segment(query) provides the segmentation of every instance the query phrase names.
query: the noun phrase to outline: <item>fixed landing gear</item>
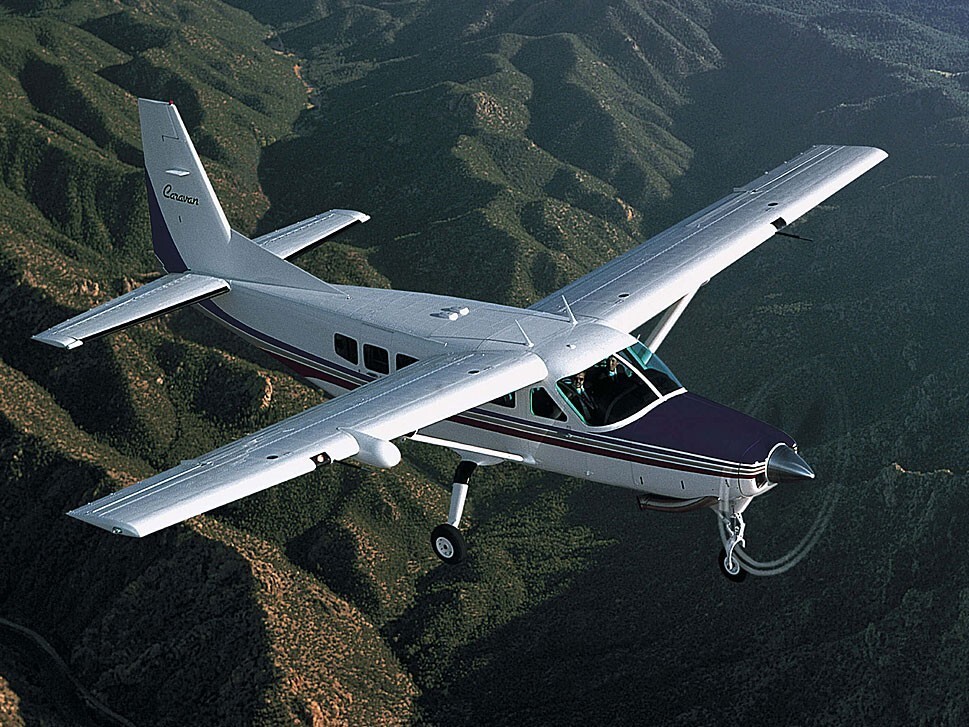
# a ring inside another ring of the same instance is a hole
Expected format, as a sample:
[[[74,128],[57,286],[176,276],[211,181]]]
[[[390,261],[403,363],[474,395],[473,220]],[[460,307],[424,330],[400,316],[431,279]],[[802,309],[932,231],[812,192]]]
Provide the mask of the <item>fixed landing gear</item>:
[[[431,545],[434,552],[443,562],[450,564],[456,564],[465,560],[467,552],[467,547],[463,536],[459,529],[448,523],[436,526],[431,534]]]
[[[741,512],[731,508],[729,516],[722,512],[718,513],[722,523],[721,534],[724,546],[720,551],[718,558],[718,564],[723,575],[729,580],[736,582],[741,582],[747,578],[747,572],[742,567],[739,559],[735,554],[736,548],[745,544],[744,534],[745,530],[745,523]]]
[[[742,568],[737,558],[728,558],[726,550],[721,548],[719,553],[718,562],[721,572],[728,580],[739,583],[745,580],[747,576],[747,572]]]
[[[467,547],[463,536],[458,528],[462,516],[467,494],[470,479],[477,466],[474,462],[463,460],[457,466],[453,479],[452,490],[448,522],[435,527],[431,534],[431,545],[435,555],[444,562],[450,564],[456,564],[465,560],[467,552]]]

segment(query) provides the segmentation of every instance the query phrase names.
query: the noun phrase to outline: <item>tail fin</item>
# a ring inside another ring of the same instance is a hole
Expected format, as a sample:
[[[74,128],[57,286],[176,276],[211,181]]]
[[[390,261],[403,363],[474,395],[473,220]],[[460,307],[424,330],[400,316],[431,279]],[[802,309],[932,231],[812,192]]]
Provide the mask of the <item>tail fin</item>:
[[[155,253],[168,272],[183,272],[191,269],[201,271],[227,256],[231,239],[231,229],[187,131],[174,104],[139,98],[139,107],[153,239]]]
[[[153,245],[156,256],[168,273],[192,272],[221,278],[247,280],[331,292],[336,289],[301,269],[283,260],[231,228],[175,105],[158,101],[139,99],[139,107]]]
[[[33,336],[35,340],[63,348],[74,348],[89,340],[189,304],[231,292],[231,280],[250,281],[339,294],[346,294],[276,255],[271,250],[298,251],[310,243],[305,238],[313,232],[324,236],[367,216],[347,211],[339,220],[313,219],[266,237],[269,250],[231,229],[174,104],[139,99],[140,114],[154,252],[168,274],[161,278]]]

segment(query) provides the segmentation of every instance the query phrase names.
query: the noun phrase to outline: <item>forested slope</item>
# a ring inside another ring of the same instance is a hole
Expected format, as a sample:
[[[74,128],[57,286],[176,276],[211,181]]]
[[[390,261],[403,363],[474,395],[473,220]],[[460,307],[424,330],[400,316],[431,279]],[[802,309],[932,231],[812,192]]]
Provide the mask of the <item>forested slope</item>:
[[[135,724],[507,723],[756,724],[844,722],[961,724],[967,717],[969,581],[964,563],[969,405],[965,294],[969,129],[967,18],[957,7],[890,0],[846,3],[418,1],[208,4],[180,0],[172,5],[8,1],[0,18],[0,322],[1,614],[45,634],[88,687]],[[758,558],[782,554],[823,514],[826,535],[808,558],[788,574],[735,587],[719,578],[714,517],[639,513],[632,494],[503,465],[478,471],[465,524],[472,556],[460,569],[440,566],[426,548],[427,531],[444,517],[453,459],[448,453],[404,444],[405,462],[393,471],[326,469],[141,541],[115,539],[63,516],[72,507],[320,401],[318,395],[190,310],[64,353],[31,343],[30,334],[153,277],[135,97],[176,100],[234,227],[255,234],[336,206],[363,210],[374,217],[299,262],[328,281],[417,288],[525,305],[816,142],[883,146],[891,158],[794,228],[813,242],[777,238],[706,286],[662,351],[688,387],[790,430],[820,474],[817,484],[779,489],[750,509],[747,544]],[[0,714],[27,720],[55,712],[24,659],[0,660]]]

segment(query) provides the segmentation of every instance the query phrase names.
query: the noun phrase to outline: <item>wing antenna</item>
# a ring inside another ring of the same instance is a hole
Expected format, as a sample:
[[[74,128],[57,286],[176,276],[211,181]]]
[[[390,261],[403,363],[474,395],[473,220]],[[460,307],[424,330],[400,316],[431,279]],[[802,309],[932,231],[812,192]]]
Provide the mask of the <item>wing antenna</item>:
[[[533,347],[534,345],[532,341],[527,334],[519,321],[516,320],[516,325],[517,325],[525,340],[525,346],[529,348]]]

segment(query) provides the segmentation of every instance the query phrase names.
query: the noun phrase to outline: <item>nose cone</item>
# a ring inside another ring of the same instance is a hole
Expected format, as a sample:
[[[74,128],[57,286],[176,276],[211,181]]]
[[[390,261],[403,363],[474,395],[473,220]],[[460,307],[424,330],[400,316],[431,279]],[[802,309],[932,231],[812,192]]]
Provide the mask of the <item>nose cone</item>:
[[[785,444],[780,444],[770,454],[767,464],[767,479],[773,483],[785,483],[815,479],[815,474],[811,467],[790,447]]]

